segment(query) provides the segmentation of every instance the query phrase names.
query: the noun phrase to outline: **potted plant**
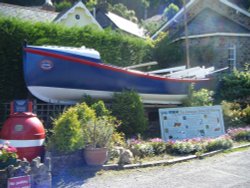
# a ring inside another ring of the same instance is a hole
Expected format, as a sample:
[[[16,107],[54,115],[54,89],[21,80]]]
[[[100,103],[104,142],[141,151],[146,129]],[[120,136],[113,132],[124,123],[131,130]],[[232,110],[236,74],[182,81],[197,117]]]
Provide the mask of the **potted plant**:
[[[84,154],[85,160],[88,165],[102,165],[107,161],[108,153],[108,148],[112,138],[112,136],[118,123],[118,122],[114,117],[110,116],[101,116],[87,122],[84,126],[83,134],[84,134],[85,141],[87,145],[84,150]]]
[[[5,143],[0,145],[0,169],[3,169],[9,166],[9,165],[13,165],[15,164],[18,157],[17,153],[17,149],[16,148],[9,145],[9,142],[5,142]]]

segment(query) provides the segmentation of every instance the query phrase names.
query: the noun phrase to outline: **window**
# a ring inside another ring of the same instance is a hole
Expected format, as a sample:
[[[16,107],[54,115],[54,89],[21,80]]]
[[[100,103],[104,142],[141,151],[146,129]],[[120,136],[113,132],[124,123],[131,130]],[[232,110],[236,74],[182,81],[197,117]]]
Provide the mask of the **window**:
[[[237,69],[236,64],[236,45],[230,45],[230,47],[228,49],[228,65],[231,71],[232,70]]]
[[[78,21],[80,19],[80,15],[76,14],[75,17]]]

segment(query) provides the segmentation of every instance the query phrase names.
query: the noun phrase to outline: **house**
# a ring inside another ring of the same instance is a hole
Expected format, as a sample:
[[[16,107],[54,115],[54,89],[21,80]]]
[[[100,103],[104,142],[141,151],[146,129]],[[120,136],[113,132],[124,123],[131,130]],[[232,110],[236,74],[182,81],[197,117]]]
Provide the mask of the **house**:
[[[186,39],[188,38],[188,43],[190,50],[190,62],[191,66],[202,65],[212,65],[218,68],[227,67],[228,65],[230,69],[243,69],[245,64],[250,62],[250,13],[227,0],[190,0],[187,4],[185,9],[183,8],[170,20],[163,24],[157,32],[150,37],[155,40],[161,32],[168,32],[169,37],[172,42],[171,44],[177,44],[184,48],[186,44]],[[184,16],[186,11],[187,32],[185,32],[185,21]],[[185,61],[183,57],[183,62]]]
[[[101,30],[102,30],[102,28],[86,7],[82,2],[83,1],[78,1],[69,9],[60,13],[56,12],[55,13],[48,4],[47,2],[41,7],[27,7],[9,4],[4,3],[0,3],[0,16],[11,17],[19,18],[25,20],[27,20],[35,22],[53,22],[57,24],[61,24],[69,27],[76,26],[82,27],[88,25],[93,25],[97,28]]]
[[[102,10],[97,10],[95,14],[96,15],[96,19],[100,24],[102,27],[103,28],[107,28],[109,27],[115,30],[116,29],[120,30],[126,33],[140,38],[144,38],[146,37],[145,33],[146,33],[144,29],[140,27],[139,26],[139,25],[135,23],[111,12],[106,12]]]

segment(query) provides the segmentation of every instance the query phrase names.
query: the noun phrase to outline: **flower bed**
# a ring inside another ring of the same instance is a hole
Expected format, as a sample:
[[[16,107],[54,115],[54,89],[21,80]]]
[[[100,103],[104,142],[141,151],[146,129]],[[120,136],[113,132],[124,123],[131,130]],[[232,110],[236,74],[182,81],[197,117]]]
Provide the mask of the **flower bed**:
[[[233,145],[233,141],[230,136],[226,135],[218,138],[212,139],[208,138],[200,139],[202,138],[189,139],[172,141],[172,140],[166,142],[158,138],[152,139],[148,141],[134,140],[130,140],[129,147],[135,156],[137,156],[141,158],[146,157],[154,156],[163,154],[176,155],[183,155],[194,154],[198,152],[208,152],[221,149],[227,149],[232,147]]]
[[[230,129],[229,128],[228,133],[233,140],[238,141],[250,141],[250,127],[246,127],[244,128]]]
[[[17,151],[15,147],[10,146],[9,142],[5,142],[5,143],[0,145],[0,169],[3,169],[9,166],[10,165],[14,165],[16,162],[18,156],[17,155]]]

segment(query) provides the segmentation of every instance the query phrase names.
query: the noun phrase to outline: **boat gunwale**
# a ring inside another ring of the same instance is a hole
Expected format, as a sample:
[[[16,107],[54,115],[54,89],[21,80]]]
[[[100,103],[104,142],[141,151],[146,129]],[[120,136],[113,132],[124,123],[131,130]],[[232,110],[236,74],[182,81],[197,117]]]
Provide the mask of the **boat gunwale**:
[[[45,51],[42,49],[32,49],[32,47],[28,47],[28,46],[23,48],[24,51],[27,52],[39,55],[47,56],[59,59],[61,59],[69,61],[73,63],[79,63],[84,64],[90,66],[97,67],[105,69],[114,71],[115,72],[119,72],[136,76],[141,77],[157,80],[179,82],[188,82],[192,83],[193,82],[207,81],[211,80],[209,78],[201,79],[196,79],[178,78],[180,79],[166,77],[143,72],[115,66],[107,64],[101,63],[97,63],[82,59],[75,57],[59,54],[56,53],[56,50],[51,49],[55,52],[54,53]],[[63,52],[66,54],[72,54],[67,52]]]

